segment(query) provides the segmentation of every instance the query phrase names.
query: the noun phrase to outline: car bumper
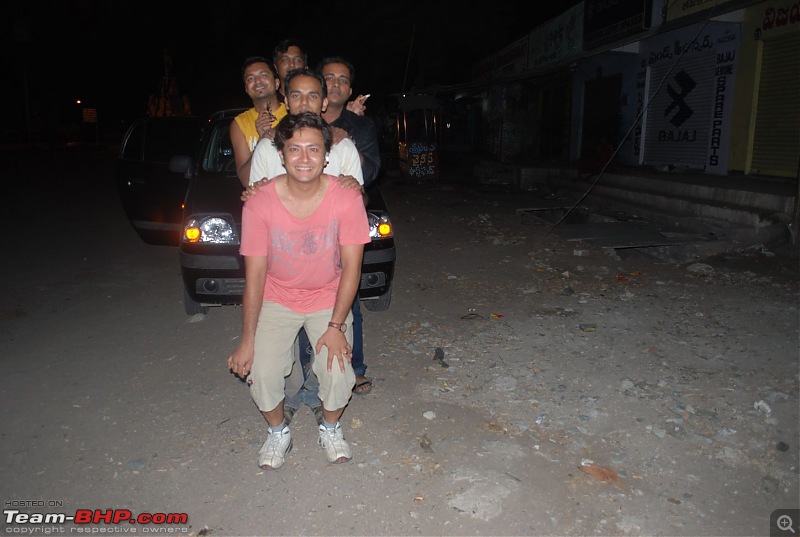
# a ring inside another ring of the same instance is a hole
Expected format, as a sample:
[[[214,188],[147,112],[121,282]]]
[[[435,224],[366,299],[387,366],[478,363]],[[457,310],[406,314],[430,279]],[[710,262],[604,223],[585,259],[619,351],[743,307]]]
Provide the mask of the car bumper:
[[[220,255],[196,254],[181,250],[180,255],[181,270],[185,287],[191,298],[203,304],[216,305],[241,304],[245,285],[245,270],[243,258],[237,253],[219,254]],[[396,250],[393,245],[385,248],[365,250],[363,260],[359,296],[363,299],[375,298],[382,295],[388,291],[393,280]]]
[[[390,288],[394,273],[395,257],[396,255],[394,246],[382,249],[368,250],[364,252],[359,293],[361,299],[372,298],[380,296],[387,292]]]

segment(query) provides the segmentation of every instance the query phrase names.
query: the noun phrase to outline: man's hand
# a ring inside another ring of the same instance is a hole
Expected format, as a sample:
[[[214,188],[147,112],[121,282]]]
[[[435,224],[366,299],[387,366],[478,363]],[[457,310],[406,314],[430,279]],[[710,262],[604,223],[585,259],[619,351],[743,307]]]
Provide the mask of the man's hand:
[[[272,127],[275,117],[267,110],[260,114],[255,123],[256,129],[259,134],[260,138],[265,138],[274,139],[274,130]]]
[[[336,144],[342,140],[348,137],[349,135],[347,131],[339,127],[331,126],[332,141],[332,145]]]
[[[346,108],[350,111],[358,115],[363,116],[366,110],[365,101],[370,97],[370,93],[366,95],[359,95],[355,100],[347,102]]]
[[[243,348],[243,345],[239,345],[227,359],[227,364],[229,368],[234,374],[243,379],[245,379],[251,371],[254,359],[254,349],[251,347]]]
[[[266,178],[262,178],[262,179],[251,184],[247,188],[242,194],[240,198],[243,202],[246,201],[256,193],[260,187],[267,184],[271,181]]]
[[[352,348],[347,341],[345,334],[336,328],[329,327],[318,341],[316,348],[316,353],[319,354],[323,345],[328,348],[327,365],[327,371],[332,371],[333,363],[334,358],[338,361],[340,370],[345,372],[345,359],[349,364],[352,360],[351,354]]]
[[[349,189],[360,189],[363,193],[363,188],[356,178],[350,175],[339,175],[339,183],[342,188]]]

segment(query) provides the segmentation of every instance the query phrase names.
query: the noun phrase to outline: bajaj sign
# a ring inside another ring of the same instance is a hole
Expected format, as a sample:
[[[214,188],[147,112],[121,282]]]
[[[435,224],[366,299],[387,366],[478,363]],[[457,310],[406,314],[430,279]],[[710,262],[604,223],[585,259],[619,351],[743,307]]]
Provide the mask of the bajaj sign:
[[[643,42],[639,56],[642,72],[639,77],[645,82],[637,86],[637,91],[643,92],[636,99],[641,103],[648,103],[642,129],[635,134],[634,145],[641,163],[655,166],[680,165],[723,174],[727,173],[727,159],[731,126],[733,80],[740,27],[735,23],[711,22],[705,25],[695,25],[654,37]]]

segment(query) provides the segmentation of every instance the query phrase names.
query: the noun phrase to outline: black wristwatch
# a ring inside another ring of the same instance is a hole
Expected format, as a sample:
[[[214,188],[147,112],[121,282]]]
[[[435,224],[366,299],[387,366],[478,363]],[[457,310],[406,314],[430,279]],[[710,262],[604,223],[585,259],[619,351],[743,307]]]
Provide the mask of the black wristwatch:
[[[341,332],[345,334],[347,326],[346,323],[342,323],[328,322],[328,327],[334,328],[341,331]]]

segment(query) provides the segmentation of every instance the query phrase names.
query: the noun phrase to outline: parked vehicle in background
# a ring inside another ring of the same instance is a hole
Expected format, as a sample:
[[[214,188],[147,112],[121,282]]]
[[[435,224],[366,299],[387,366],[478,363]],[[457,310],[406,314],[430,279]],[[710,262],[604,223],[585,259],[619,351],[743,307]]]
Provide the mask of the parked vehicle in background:
[[[241,230],[242,188],[236,175],[233,152],[228,131],[231,121],[242,109],[219,111],[207,120],[197,117],[149,118],[140,120],[131,126],[122,141],[116,171],[119,194],[128,219],[141,239],[148,244],[177,246],[184,285],[184,306],[187,314],[207,313],[210,306],[241,305],[244,288],[245,267],[239,252]],[[364,306],[371,311],[384,311],[390,306],[396,253],[391,220],[385,201],[376,181],[368,187],[365,194],[372,241],[365,246],[359,295]]]

